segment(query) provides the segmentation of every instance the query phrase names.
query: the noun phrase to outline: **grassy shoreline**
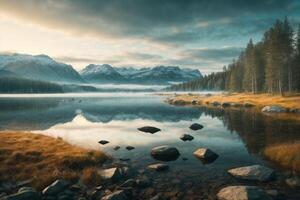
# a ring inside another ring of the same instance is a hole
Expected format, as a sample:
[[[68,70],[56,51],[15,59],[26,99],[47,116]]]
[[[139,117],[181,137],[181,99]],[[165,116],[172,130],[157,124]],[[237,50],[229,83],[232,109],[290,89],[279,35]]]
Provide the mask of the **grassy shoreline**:
[[[73,146],[60,139],[52,138],[48,136],[30,133],[31,132],[2,131],[0,134],[0,160],[1,164],[0,169],[0,182],[10,182],[14,183],[26,180],[30,180],[30,185],[38,189],[41,189],[48,185],[58,178],[63,178],[67,180],[74,181],[80,180],[89,184],[98,184],[101,180],[100,176],[97,178],[97,170],[109,157],[100,151],[91,150],[87,150],[79,147]]]

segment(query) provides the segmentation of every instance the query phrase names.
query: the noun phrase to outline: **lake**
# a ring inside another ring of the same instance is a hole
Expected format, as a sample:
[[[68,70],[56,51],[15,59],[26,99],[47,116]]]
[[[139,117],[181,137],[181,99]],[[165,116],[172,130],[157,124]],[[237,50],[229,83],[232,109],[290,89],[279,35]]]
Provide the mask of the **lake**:
[[[299,159],[295,160],[299,155],[299,151],[289,151],[283,150],[291,144],[300,146],[300,124],[293,121],[278,119],[258,113],[250,109],[239,110],[199,107],[181,107],[170,105],[164,102],[166,97],[147,93],[99,93],[95,94],[20,95],[0,96],[0,130],[28,130],[36,133],[59,137],[68,142],[85,148],[101,150],[113,156],[118,162],[130,164],[142,173],[148,174],[156,184],[152,187],[166,191],[183,190],[187,191],[192,195],[200,195],[209,196],[210,192],[223,185],[248,183],[238,180],[228,175],[226,171],[231,168],[255,164],[259,164],[271,167],[276,171],[278,178],[270,183],[259,184],[263,187],[277,189],[286,193],[290,199],[299,199],[299,191],[290,189],[281,181],[286,177],[293,176],[299,172]],[[149,164],[157,162],[149,155],[152,148],[161,145],[169,145],[178,148],[180,156],[176,161],[167,162],[170,167],[169,173],[155,173],[144,171]],[[208,164],[203,163],[193,156],[193,152],[202,147],[209,148],[220,156],[213,162]],[[143,126],[156,126],[162,130],[154,134],[144,133],[136,129]],[[189,126],[193,123],[200,123],[205,127],[197,131],[190,130]],[[194,140],[184,142],[178,138],[185,133],[192,135]],[[98,140],[108,140],[109,144],[103,145],[99,144]],[[124,148],[129,145],[136,148],[130,152]],[[273,152],[283,151],[283,159]],[[112,149],[117,145],[122,147],[117,151]],[[121,161],[117,159],[130,159],[130,161]]]

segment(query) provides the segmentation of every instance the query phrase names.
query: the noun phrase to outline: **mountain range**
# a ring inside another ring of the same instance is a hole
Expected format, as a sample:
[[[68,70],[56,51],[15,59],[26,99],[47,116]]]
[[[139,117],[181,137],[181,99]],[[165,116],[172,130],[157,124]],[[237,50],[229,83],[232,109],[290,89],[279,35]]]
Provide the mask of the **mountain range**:
[[[13,54],[0,54],[0,79],[3,79],[2,83],[5,84],[4,80],[12,82],[18,79],[23,82],[34,81],[42,81],[44,86],[46,82],[58,84],[68,88],[71,90],[77,85],[91,83],[91,84],[98,83],[135,84],[147,84],[164,85],[176,82],[183,82],[192,80],[203,76],[201,74],[198,70],[187,69],[174,66],[163,66],[139,68],[127,67],[114,67],[108,64],[99,65],[91,64],[87,66],[82,70],[78,72],[70,65],[56,61],[47,55],[41,55]],[[40,85],[42,82],[29,82],[31,85],[34,84]],[[86,89],[86,87],[82,87],[78,89]],[[89,88],[87,89],[91,90],[94,88]]]

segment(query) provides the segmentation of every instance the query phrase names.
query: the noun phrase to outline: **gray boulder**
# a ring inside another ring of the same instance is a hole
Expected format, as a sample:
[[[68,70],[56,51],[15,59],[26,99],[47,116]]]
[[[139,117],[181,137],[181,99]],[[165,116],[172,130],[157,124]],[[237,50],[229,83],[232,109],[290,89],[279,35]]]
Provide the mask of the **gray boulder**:
[[[159,171],[165,171],[169,169],[169,166],[165,164],[159,163],[154,164],[148,165],[148,168],[152,170]]]
[[[266,106],[260,111],[267,113],[280,113],[287,112],[287,109],[281,106],[277,105],[269,105],[271,106]]]
[[[176,160],[179,156],[180,154],[177,148],[168,146],[158,146],[160,147],[156,147],[151,150],[151,156],[155,159],[163,161],[171,161]]]
[[[180,139],[184,141],[190,141],[194,139],[194,137],[188,134],[184,134],[180,136]]]
[[[218,154],[217,154],[211,150],[206,148],[200,148],[193,153],[195,157],[199,158],[201,160],[205,163],[210,163],[217,159],[218,158]]]
[[[117,191],[116,191],[108,195],[104,196],[101,200],[126,200],[128,199],[124,191],[123,190],[119,190]]]
[[[251,166],[241,167],[228,170],[228,173],[235,177],[242,179],[251,180],[262,181],[262,182],[270,180],[273,178],[274,178],[275,174],[274,170],[271,169],[267,167],[259,165],[253,165]]]
[[[42,191],[43,195],[50,195],[48,196],[56,195],[61,192],[65,190],[69,185],[70,187],[70,183],[68,181],[61,179],[59,179],[57,180],[47,187]]]
[[[229,186],[220,190],[217,194],[217,198],[220,200],[272,200],[272,198],[263,190],[255,186]]]

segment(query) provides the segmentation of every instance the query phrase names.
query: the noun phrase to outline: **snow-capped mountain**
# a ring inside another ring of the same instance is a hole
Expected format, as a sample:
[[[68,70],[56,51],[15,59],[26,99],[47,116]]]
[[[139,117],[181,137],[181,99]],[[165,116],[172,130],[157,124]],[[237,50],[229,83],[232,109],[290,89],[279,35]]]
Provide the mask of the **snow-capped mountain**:
[[[102,65],[93,65],[91,64],[81,71],[81,75],[87,82],[102,83],[126,83],[149,84],[167,84],[171,82],[180,82],[192,80],[203,76],[201,74],[198,70],[186,69],[182,69],[178,67],[170,66],[159,66],[152,68],[143,68],[139,69],[130,67],[122,67],[120,68],[111,66],[106,64]]]
[[[81,71],[80,73],[84,80],[95,83],[108,83],[121,82],[125,81],[125,78],[111,66],[107,64],[99,65],[90,64]]]
[[[54,82],[83,82],[83,80],[77,71],[74,70],[71,65],[66,64],[57,62],[48,56],[46,55],[39,55],[35,56],[22,54],[0,54],[0,69],[11,72],[23,78],[35,80],[49,81]]]

